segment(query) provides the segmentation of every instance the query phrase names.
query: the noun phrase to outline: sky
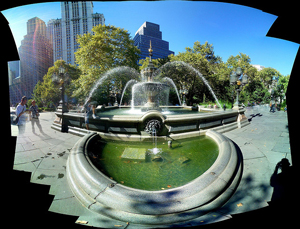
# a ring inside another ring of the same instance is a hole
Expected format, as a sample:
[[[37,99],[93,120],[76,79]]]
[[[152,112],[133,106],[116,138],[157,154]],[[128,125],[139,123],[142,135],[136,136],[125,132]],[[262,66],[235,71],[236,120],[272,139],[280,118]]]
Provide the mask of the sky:
[[[299,44],[271,37],[265,37],[268,31],[278,16],[273,15],[254,8],[234,4],[215,2],[164,1],[142,2],[135,1],[113,2],[100,2],[94,1],[94,13],[103,13],[105,18],[105,24],[127,29],[133,39],[135,33],[145,21],[159,24],[163,40],[169,41],[169,49],[177,54],[180,52],[184,52],[186,47],[192,47],[194,42],[198,41],[203,45],[206,41],[214,47],[215,54],[221,57],[225,63],[231,55],[236,56],[241,52],[248,55],[251,59],[251,64],[260,65],[277,69],[282,75],[290,75],[299,46]],[[26,22],[31,18],[38,17],[47,23],[50,19],[61,18],[60,2],[52,2],[27,5],[13,8],[7,10],[1,11],[8,21],[14,37],[17,47],[19,47],[23,38],[26,33]]]

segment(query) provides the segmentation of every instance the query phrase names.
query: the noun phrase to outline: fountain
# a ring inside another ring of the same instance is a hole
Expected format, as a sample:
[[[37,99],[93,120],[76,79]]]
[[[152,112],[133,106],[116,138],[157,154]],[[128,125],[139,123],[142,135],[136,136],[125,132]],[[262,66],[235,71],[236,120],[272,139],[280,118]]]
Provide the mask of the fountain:
[[[112,220],[117,220],[148,227],[179,223],[195,219],[219,208],[231,197],[238,185],[242,174],[242,161],[240,153],[230,139],[226,138],[221,133],[249,124],[244,114],[245,109],[229,110],[182,106],[168,106],[169,88],[174,87],[179,98],[178,92],[173,81],[167,77],[158,80],[162,70],[173,65],[180,64],[195,72],[208,87],[221,107],[209,84],[197,70],[183,62],[168,63],[157,70],[153,67],[152,58],[152,49],[150,44],[149,54],[150,58],[149,65],[139,74],[133,69],[126,67],[121,67],[110,70],[98,80],[88,96],[90,98],[99,85],[112,74],[125,71],[144,81],[139,82],[135,79],[128,80],[121,97],[122,101],[126,89],[132,88],[132,101],[131,106],[98,106],[96,110],[96,119],[90,119],[89,127],[94,132],[88,133],[84,128],[84,116],[79,113],[64,113],[65,122],[68,126],[68,132],[83,136],[71,150],[67,163],[67,176],[71,190],[84,207]],[[60,122],[55,122],[51,128],[59,128]],[[57,117],[61,117],[61,113],[56,112]]]
[[[145,106],[140,110],[144,111],[155,110],[161,111],[160,104],[158,103],[164,100],[163,98],[166,98],[164,102],[165,102],[165,105],[168,105],[169,89],[169,85],[158,82],[153,82],[153,74],[156,69],[153,64],[152,61],[152,53],[153,51],[151,46],[151,42],[150,40],[149,57],[150,57],[148,66],[141,72],[143,78],[147,80],[147,82],[138,83],[133,86],[133,97],[132,104],[134,107],[135,103],[134,104],[136,96],[141,94],[143,91],[146,96],[147,101],[139,101]]]
[[[151,126],[156,126],[157,136],[166,136],[174,138],[180,138],[191,137],[199,135],[211,128],[222,132],[235,128],[239,128],[247,124],[244,113],[245,109],[230,110],[224,111],[220,109],[209,109],[201,107],[181,106],[169,106],[169,91],[173,87],[177,94],[179,105],[181,103],[179,94],[175,84],[171,78],[163,76],[162,72],[168,68],[176,68],[176,66],[181,66],[194,73],[202,80],[209,90],[220,108],[222,108],[217,98],[209,84],[200,72],[185,62],[179,61],[171,62],[167,63],[158,69],[155,68],[152,62],[152,48],[150,42],[149,55],[149,65],[139,73],[135,69],[124,66],[115,68],[108,71],[99,78],[90,92],[85,103],[92,97],[98,87],[106,80],[115,79],[116,75],[123,74],[128,74],[132,79],[127,82],[122,93],[120,103],[121,105],[125,91],[131,89],[132,93],[131,106],[98,106],[96,109],[96,119],[90,118],[89,128],[93,131],[97,131],[100,135],[112,138],[132,140],[142,140],[149,137],[152,133]],[[64,121],[68,127],[69,132],[83,136],[88,132],[85,127],[83,114],[74,112],[64,113]],[[60,130],[62,113],[56,112],[58,119],[53,123],[52,128]]]

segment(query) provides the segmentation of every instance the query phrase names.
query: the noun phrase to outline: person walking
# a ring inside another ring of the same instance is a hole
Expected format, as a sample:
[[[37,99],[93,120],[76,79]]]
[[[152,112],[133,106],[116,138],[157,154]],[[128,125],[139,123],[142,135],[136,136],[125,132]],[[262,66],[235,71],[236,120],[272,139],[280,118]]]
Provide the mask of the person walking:
[[[25,127],[27,119],[26,112],[26,108],[27,98],[28,97],[24,96],[21,98],[21,102],[18,105],[16,109],[16,113],[18,121],[17,123],[18,127],[19,134],[23,134],[25,131]]]
[[[41,127],[39,119],[40,113],[39,115],[38,106],[36,104],[35,100],[32,100],[32,104],[29,109],[29,115],[32,127],[32,131],[35,135],[35,130],[34,125],[36,124],[42,134],[43,132],[42,127]]]
[[[276,104],[272,104],[272,101],[270,104],[270,112],[274,113],[275,111],[275,107],[278,105]]]
[[[226,108],[226,104],[223,104],[223,109],[225,112]]]
[[[91,100],[90,98],[84,107],[85,111],[85,119],[86,129],[89,130],[89,117],[92,113],[93,120],[94,119],[96,118],[95,113],[95,109],[94,105],[91,104]]]

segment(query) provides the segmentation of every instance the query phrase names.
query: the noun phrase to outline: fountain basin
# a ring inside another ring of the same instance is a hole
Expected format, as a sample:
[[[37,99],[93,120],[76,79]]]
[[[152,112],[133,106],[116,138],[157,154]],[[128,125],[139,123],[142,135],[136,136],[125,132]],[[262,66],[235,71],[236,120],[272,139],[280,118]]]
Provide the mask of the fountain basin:
[[[196,218],[220,207],[230,198],[238,185],[242,172],[242,163],[241,156],[236,149],[233,143],[226,137],[214,131],[209,130],[205,134],[213,139],[218,146],[219,152],[218,156],[213,165],[200,176],[188,183],[182,186],[166,190],[156,191],[149,191],[127,187],[109,178],[95,167],[89,157],[88,152],[95,142],[101,138],[99,134],[93,133],[87,135],[78,141],[70,153],[67,163],[67,176],[71,189],[80,202],[87,208],[99,214],[126,222],[148,225],[155,225],[170,224],[190,220]]]
[[[145,130],[150,120],[160,122],[161,130],[156,134],[164,139],[166,135],[175,139],[193,137],[203,134],[209,129],[213,129],[219,132],[224,132],[250,124],[244,114],[246,109],[234,110],[206,109],[201,108],[200,111],[196,108],[190,107],[167,107],[161,106],[162,112],[154,110],[152,110],[145,112],[138,108],[133,110],[129,107],[108,107],[101,109],[97,109],[96,114],[97,115],[96,119],[90,118],[89,130],[97,131],[100,135],[114,139],[133,141],[143,140],[147,138],[152,137]],[[86,133],[84,118],[84,114],[80,113],[73,113],[69,112],[64,114],[65,123],[68,125],[70,133],[76,134],[84,136]],[[51,127],[59,130],[61,124],[60,119],[62,115],[60,112],[56,112],[58,118]]]

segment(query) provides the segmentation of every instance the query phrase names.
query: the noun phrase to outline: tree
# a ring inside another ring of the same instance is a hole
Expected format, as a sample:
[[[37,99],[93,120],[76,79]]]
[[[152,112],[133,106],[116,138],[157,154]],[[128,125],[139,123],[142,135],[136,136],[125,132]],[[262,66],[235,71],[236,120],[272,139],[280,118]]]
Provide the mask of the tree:
[[[200,73],[203,75],[203,76],[214,89],[213,85],[216,84],[216,80],[218,80],[219,76],[217,73],[222,61],[220,57],[215,55],[214,50],[212,45],[207,42],[202,44],[198,41],[196,41],[193,46],[193,48],[187,47],[185,52],[179,54],[175,56],[173,55],[169,55],[171,62],[178,61],[182,61],[190,65]],[[173,81],[177,83],[179,87],[177,88],[182,89],[184,85],[188,90],[188,104],[203,102],[203,95],[209,100],[213,101],[214,99],[206,86],[199,75],[194,71],[189,68],[182,66],[180,68],[179,64],[176,68],[178,69],[178,74],[172,74]],[[219,93],[214,90],[216,94]]]
[[[249,82],[254,79],[257,73],[257,69],[251,65],[251,60],[249,56],[245,54],[241,53],[238,54],[240,55],[234,56],[230,56],[225,64],[229,71],[227,77],[228,77],[227,79],[229,82],[229,76],[231,71],[234,71],[238,68],[236,67],[241,67],[243,73],[247,74]]]
[[[242,90],[240,94],[240,102],[244,103],[248,101],[253,101],[253,97],[252,94],[255,90],[255,86],[261,87],[262,86],[258,83],[256,75],[257,75],[257,69],[251,65],[251,58],[247,55],[243,53],[239,53],[239,54],[235,56],[231,55],[227,60],[225,64],[225,66],[226,70],[223,72],[226,72],[225,77],[226,75],[225,81],[227,84],[227,100],[235,100],[236,90],[238,86],[236,84],[229,86],[229,79],[231,72],[236,70],[238,68],[236,67],[241,67],[243,74],[246,74],[248,77],[248,84],[242,88]],[[247,92],[246,90],[247,86],[249,90]]]
[[[264,86],[263,82],[256,80],[254,80],[250,82],[244,87],[244,89],[241,94],[241,101],[244,102],[257,102],[261,103],[264,102],[266,103],[270,101],[271,95],[268,91],[268,89]]]
[[[278,81],[276,85],[273,89],[273,97],[275,98],[279,98],[279,104],[281,105],[285,96],[289,80],[290,76],[291,75],[285,76],[284,76],[280,74],[279,78],[278,76]]]
[[[290,75],[285,76],[281,75],[280,74],[278,83],[283,91],[284,95],[286,93],[287,89],[289,83]]]
[[[58,70],[60,66],[63,66],[66,70],[69,76],[71,81],[75,80],[79,77],[80,73],[80,71],[76,66],[69,64],[62,60],[59,60],[55,62],[53,66],[49,68],[47,73],[43,78],[43,82],[39,81],[36,85],[33,91],[33,97],[36,101],[39,104],[43,104],[41,105],[45,106],[51,101],[56,104],[61,100],[61,96],[60,87],[59,85],[55,85],[52,80],[52,75],[53,75],[55,71],[57,75],[58,74]],[[74,85],[66,82],[65,87],[65,93],[70,99],[72,96],[72,92],[74,89]]]
[[[79,44],[79,48],[75,54],[77,64],[81,71],[81,75],[77,80],[73,81],[75,88],[73,95],[78,97],[82,96],[86,97],[94,84],[102,75],[102,74],[111,69],[120,66],[126,66],[138,69],[137,62],[139,58],[140,50],[136,47],[127,30],[126,30],[109,25],[100,25],[93,27],[92,32],[78,36],[77,41]],[[110,89],[110,86],[106,87]]]
[[[215,55],[213,45],[208,43],[207,40],[202,46],[201,43],[198,41],[196,41],[193,46],[193,48],[191,48],[187,47],[186,50],[188,53],[200,54],[203,57],[208,61],[212,63],[217,63],[221,61],[221,59],[220,57]]]
[[[259,81],[263,82],[264,86],[269,88],[272,84],[273,77],[280,77],[281,75],[276,69],[269,67],[267,68],[265,68],[260,71],[257,72],[257,76]]]
[[[43,89],[44,89],[43,85],[41,81],[38,81],[38,82],[35,86],[33,90],[33,96],[32,96],[38,106],[39,107],[43,107],[45,102],[42,97]]]
[[[157,68],[159,68],[165,64],[169,62],[170,62],[171,57],[173,54],[170,55],[170,56],[163,58],[152,59],[152,61],[153,65]],[[149,57],[144,58],[146,59],[140,59],[139,62],[140,66],[139,69],[141,70],[147,67],[149,63],[150,60]]]

